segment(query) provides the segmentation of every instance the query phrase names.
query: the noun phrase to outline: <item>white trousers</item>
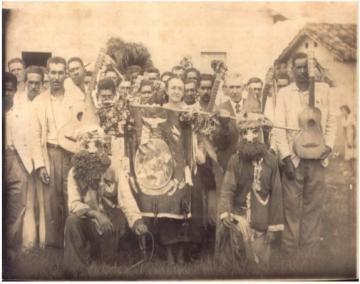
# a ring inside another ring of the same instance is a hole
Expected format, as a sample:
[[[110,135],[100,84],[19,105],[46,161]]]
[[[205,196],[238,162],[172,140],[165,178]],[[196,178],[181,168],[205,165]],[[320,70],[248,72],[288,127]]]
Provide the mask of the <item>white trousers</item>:
[[[22,249],[29,249],[34,247],[36,242],[36,238],[37,232],[36,228],[35,211],[35,203],[37,199],[39,211],[39,243],[40,247],[45,247],[45,215],[44,206],[43,187],[39,178],[36,177],[36,173],[34,171],[29,177],[27,186],[26,205],[25,213],[24,217],[22,239]]]

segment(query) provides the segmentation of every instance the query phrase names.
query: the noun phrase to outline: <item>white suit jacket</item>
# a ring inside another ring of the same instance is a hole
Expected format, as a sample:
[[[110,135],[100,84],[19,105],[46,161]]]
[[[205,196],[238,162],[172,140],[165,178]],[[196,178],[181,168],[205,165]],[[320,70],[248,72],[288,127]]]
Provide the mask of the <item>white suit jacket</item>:
[[[12,108],[6,115],[6,127],[12,127],[12,136],[14,145],[17,151],[24,166],[29,174],[31,174],[33,170],[32,145],[32,133],[33,133],[31,121],[34,119],[34,115],[32,111],[32,102],[28,99],[27,94],[26,88],[25,91],[16,94],[16,97],[14,97],[14,104]]]
[[[32,146],[34,165],[34,169],[36,170],[41,167],[45,167],[49,174],[50,170],[49,158],[47,150],[47,144],[48,124],[52,114],[51,109],[51,99],[50,88],[35,98],[33,102],[33,111],[35,115],[33,122],[33,141]],[[63,114],[70,122],[76,115],[78,111],[84,108],[83,94],[79,88],[73,88],[69,89],[65,89],[65,92],[63,102],[66,106],[65,108],[66,110]]]

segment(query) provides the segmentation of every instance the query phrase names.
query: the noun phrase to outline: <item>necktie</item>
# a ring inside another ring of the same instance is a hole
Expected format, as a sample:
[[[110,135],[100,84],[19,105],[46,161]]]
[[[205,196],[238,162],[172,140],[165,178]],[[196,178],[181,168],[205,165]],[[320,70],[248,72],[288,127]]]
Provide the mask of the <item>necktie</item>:
[[[235,108],[235,110],[237,114],[240,113],[240,103],[236,103]]]

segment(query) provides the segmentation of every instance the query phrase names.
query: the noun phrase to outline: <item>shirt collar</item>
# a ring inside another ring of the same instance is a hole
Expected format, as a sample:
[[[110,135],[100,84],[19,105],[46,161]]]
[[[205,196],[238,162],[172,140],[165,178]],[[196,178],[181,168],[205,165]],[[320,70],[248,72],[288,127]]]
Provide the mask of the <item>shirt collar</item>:
[[[236,104],[238,103],[233,102],[230,98],[230,102],[234,111],[236,110]],[[241,109],[242,108],[244,99],[243,98],[238,102],[240,106],[240,111]]]
[[[55,101],[62,100],[64,97],[65,99],[66,94],[66,90],[64,88],[64,91],[63,95],[59,96],[61,95],[53,96],[51,93],[50,88],[49,88],[45,91],[47,92],[49,96],[51,101]]]

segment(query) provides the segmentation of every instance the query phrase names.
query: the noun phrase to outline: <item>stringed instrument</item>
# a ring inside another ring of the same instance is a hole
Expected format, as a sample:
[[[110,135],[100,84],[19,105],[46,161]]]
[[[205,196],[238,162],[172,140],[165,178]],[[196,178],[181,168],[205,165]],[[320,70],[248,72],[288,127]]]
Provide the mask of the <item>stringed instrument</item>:
[[[227,70],[226,66],[222,61],[218,60],[213,60],[211,63],[211,68],[214,70],[215,74],[215,79],[211,90],[210,99],[206,111],[209,112],[213,112],[215,105],[217,94],[222,80]]]
[[[304,109],[299,116],[299,125],[301,130],[297,137],[295,138],[293,147],[295,152],[300,158],[305,159],[319,159],[322,153],[326,150],[326,146],[321,125],[321,112],[315,105],[315,62],[313,52],[309,52],[308,57],[309,90],[309,103]]]
[[[104,62],[106,54],[104,49],[101,49],[99,53],[89,85],[84,100],[84,107],[78,109],[74,111],[74,117],[71,118],[69,122],[64,125],[59,131],[58,138],[59,145],[64,149],[72,153],[76,153],[78,151],[78,147],[76,139],[76,131],[86,123],[89,124],[93,123],[98,124],[98,119],[96,115],[96,108],[92,97],[92,93],[95,89],[96,85],[97,76]]]

